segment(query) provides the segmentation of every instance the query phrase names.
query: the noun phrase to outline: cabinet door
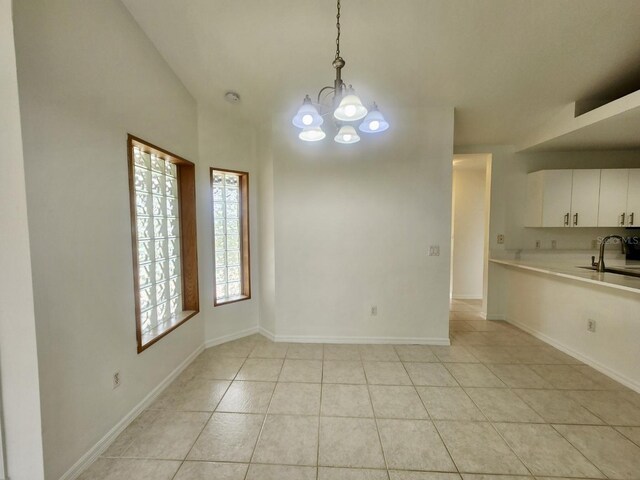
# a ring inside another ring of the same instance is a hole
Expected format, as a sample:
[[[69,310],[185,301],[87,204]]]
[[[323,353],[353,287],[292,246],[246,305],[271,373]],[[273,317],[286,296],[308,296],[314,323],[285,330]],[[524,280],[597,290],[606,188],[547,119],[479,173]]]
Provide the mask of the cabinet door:
[[[583,170],[573,170],[572,196],[571,199],[571,227],[593,227],[597,226],[598,218],[599,194],[600,184],[600,170],[588,169]]]
[[[628,193],[627,204],[627,226],[640,226],[640,169],[630,169],[629,172]]]
[[[627,198],[629,174],[629,169],[601,169],[598,221],[598,227],[613,227],[626,225],[627,217]]]
[[[569,226],[565,221],[570,214],[571,210],[572,188],[572,170],[549,170],[544,172],[543,187],[543,200],[542,227],[558,227]]]

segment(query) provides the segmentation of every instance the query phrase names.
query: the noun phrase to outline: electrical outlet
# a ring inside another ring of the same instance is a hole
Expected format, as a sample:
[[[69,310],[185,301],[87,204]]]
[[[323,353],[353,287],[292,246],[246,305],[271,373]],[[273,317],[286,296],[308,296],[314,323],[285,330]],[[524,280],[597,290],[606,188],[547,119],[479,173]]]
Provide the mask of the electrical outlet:
[[[540,249],[541,247],[541,242],[540,240],[536,240],[535,243],[535,247],[536,249]]]
[[[113,389],[117,388],[120,386],[121,382],[120,372],[118,371],[116,371],[113,375]]]
[[[596,321],[592,319],[588,319],[587,324],[587,330],[590,332],[595,333],[596,331]]]
[[[370,312],[371,316],[377,316],[378,312],[378,307],[374,305],[375,306],[371,306]]]
[[[429,251],[428,255],[431,256],[439,256],[440,254],[440,249],[439,245],[433,245],[429,247]]]
[[[504,234],[498,234],[497,237],[497,243],[500,244],[504,244],[505,240],[505,238]]]
[[[556,249],[557,248],[557,244],[556,240],[552,240],[551,243],[551,247],[552,249]]]
[[[591,248],[595,250],[596,249],[598,248],[598,243],[596,239],[593,239],[591,242]]]

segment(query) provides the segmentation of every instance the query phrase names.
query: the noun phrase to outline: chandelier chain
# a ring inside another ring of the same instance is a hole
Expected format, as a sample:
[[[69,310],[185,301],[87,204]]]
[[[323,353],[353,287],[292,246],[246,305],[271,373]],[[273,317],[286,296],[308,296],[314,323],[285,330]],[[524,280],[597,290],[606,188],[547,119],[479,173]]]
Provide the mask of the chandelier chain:
[[[340,18],[341,0],[337,0],[337,6],[336,25],[337,29],[336,48],[336,54],[335,59],[337,60],[340,56],[340,37],[341,33]]]

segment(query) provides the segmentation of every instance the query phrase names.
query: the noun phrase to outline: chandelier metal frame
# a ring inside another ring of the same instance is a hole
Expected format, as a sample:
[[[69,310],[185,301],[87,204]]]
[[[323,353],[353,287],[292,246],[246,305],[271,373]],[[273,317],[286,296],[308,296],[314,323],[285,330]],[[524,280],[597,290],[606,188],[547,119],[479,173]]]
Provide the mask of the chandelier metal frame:
[[[335,78],[333,86],[325,86],[319,90],[315,105],[307,94],[301,106],[292,121],[295,126],[303,130],[298,134],[300,139],[306,141],[318,141],[323,139],[327,136],[320,126],[324,123],[323,117],[333,113],[333,118],[339,133],[333,138],[336,142],[349,144],[358,142],[360,138],[354,127],[359,123],[358,129],[362,132],[373,134],[381,132],[389,128],[389,124],[384,117],[374,101],[371,110],[365,107],[351,85],[347,87],[342,78],[342,69],[347,65],[340,52],[341,24],[341,0],[337,0],[336,29],[337,29],[335,57],[332,64],[335,70]],[[331,92],[333,92],[332,105],[328,106],[322,103]],[[318,107],[325,112],[318,113]]]

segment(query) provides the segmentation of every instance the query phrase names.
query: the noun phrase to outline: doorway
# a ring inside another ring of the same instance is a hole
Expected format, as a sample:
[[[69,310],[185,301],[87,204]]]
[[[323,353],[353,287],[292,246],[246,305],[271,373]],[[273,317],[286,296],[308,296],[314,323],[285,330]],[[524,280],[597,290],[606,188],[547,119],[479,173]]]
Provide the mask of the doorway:
[[[490,195],[491,175],[491,154],[466,154],[454,156],[453,163],[451,257],[451,271],[450,294],[452,305],[466,304],[478,310],[481,315],[486,316],[489,246]]]

